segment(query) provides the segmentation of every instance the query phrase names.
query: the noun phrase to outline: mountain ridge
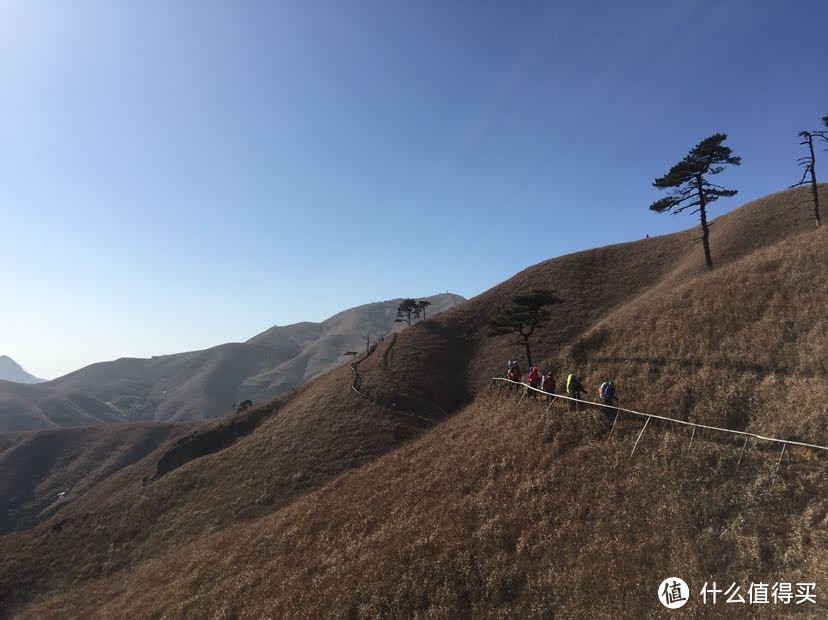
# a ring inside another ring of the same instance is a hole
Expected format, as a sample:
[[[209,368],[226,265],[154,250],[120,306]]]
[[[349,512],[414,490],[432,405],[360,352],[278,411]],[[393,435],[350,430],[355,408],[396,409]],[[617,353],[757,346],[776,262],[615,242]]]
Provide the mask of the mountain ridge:
[[[184,421],[213,418],[230,410],[234,404],[249,399],[257,402],[268,399],[297,386],[346,361],[342,354],[347,350],[362,350],[366,333],[376,335],[400,328],[392,322],[399,298],[360,306],[340,312],[320,323],[302,322],[287,326],[274,326],[242,343],[226,343],[208,349],[146,358],[125,358],[93,364],[42,384],[26,387],[0,383],[0,431],[31,430],[112,422],[150,421]],[[451,293],[427,297],[437,313],[465,300]]]

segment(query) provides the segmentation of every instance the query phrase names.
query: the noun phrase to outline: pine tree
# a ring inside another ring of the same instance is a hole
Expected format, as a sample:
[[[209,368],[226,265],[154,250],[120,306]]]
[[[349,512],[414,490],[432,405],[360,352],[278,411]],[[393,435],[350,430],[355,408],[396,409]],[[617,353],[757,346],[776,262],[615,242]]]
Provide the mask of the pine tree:
[[[414,317],[422,320],[426,320],[426,308],[433,304],[426,300],[420,300],[416,302],[416,307],[413,313]]]
[[[709,225],[707,219],[707,206],[719,198],[734,196],[738,190],[728,189],[711,183],[707,177],[720,173],[726,165],[740,165],[741,157],[733,156],[730,148],[721,144],[727,138],[726,134],[717,133],[703,140],[693,148],[683,160],[671,167],[667,174],[654,180],[653,185],[660,189],[670,189],[670,195],[653,203],[649,208],[659,213],[669,212],[676,214],[692,207],[698,208],[690,213],[699,213],[702,231],[702,239],[707,266],[712,269],[713,265],[709,242]]]
[[[549,306],[563,302],[553,290],[532,289],[532,290],[514,295],[510,304],[502,308],[490,321],[487,334],[492,337],[506,335],[514,333],[518,335],[519,342],[524,345],[526,351],[528,367],[532,367],[531,351],[529,339],[536,329],[542,327],[544,322],[550,318]]]
[[[809,148],[809,154],[798,159],[798,164],[804,167],[802,179],[790,187],[796,187],[811,182],[814,217],[817,227],[821,224],[819,201],[815,168],[814,139],[828,142],[828,131],[800,131],[799,136],[804,139],[799,143]],[[828,127],[828,116],[823,117],[823,121]],[[805,180],[810,175],[810,181]]]
[[[417,301],[411,298],[407,298],[399,303],[396,314],[397,318],[393,321],[396,323],[406,322],[410,326],[412,322],[412,317],[417,309]]]

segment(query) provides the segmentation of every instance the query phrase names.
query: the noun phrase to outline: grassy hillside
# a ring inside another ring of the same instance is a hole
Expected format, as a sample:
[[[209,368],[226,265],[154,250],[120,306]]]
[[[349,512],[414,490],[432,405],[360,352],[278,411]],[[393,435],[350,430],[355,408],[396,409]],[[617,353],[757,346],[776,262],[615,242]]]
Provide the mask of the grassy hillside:
[[[293,386],[299,385],[343,363],[343,352],[350,350],[364,351],[366,344],[365,337],[370,334],[372,343],[382,334],[402,331],[404,324],[393,322],[396,317],[396,309],[400,300],[362,305],[337,314],[318,324],[309,324],[317,326],[320,336],[306,344],[299,353],[287,361],[246,380],[240,388],[240,398],[251,398],[256,401],[265,399],[281,393]],[[428,316],[436,315],[466,301],[461,296],[445,293],[426,298],[431,304],[427,312]],[[250,340],[250,344],[268,344],[278,337],[285,328],[274,327]]]
[[[105,422],[116,422],[123,421],[123,417],[117,409],[97,399],[91,397],[85,392],[69,388],[56,393],[49,388],[43,387],[48,383],[27,385],[18,383],[0,381],[0,432],[36,430],[40,429],[90,425]]]
[[[126,614],[144,617],[384,617],[644,617],[662,609],[653,594],[664,577],[679,575],[697,591],[705,581],[825,581],[828,505],[824,466],[815,471],[797,463],[774,474],[775,458],[753,453],[736,471],[738,449],[700,441],[688,450],[688,439],[664,433],[645,435],[633,460],[629,458],[635,428],[606,443],[604,426],[593,416],[556,410],[549,422],[538,423],[542,409],[534,403],[518,410],[513,400],[482,398],[421,438],[266,517],[203,537],[197,544],[174,548],[126,574],[112,574],[31,608],[31,617],[57,617],[79,613],[104,618]],[[824,617],[825,606],[810,610],[810,617]],[[702,615],[697,600],[688,608],[692,615]]]
[[[59,515],[25,531],[0,537],[0,598],[6,605],[58,584],[78,582],[156,557],[171,546],[196,541],[206,534],[274,511],[308,490],[319,487],[342,472],[370,461],[432,424],[432,419],[403,410],[392,411],[358,398],[350,390],[353,375],[348,367],[336,370],[293,393],[247,411],[204,424],[175,444],[167,442],[131,467],[122,469],[63,507]],[[177,466],[159,476],[159,465],[170,460]],[[183,458],[166,459],[171,452],[183,453]],[[54,523],[61,523],[61,531],[54,532]]]
[[[142,459],[170,439],[190,430],[187,425],[145,424],[130,425],[100,425],[92,427],[16,433],[0,433],[0,471],[4,472],[0,480],[0,534],[13,529],[25,529],[55,514],[75,499],[81,497],[99,482],[107,478],[117,471]]]
[[[0,539],[0,593],[9,609],[27,606],[22,616],[315,617],[607,617],[655,615],[662,609],[653,592],[665,576],[681,576],[696,593],[704,581],[812,581],[825,585],[828,535],[828,484],[822,459],[800,456],[775,471],[777,454],[752,444],[736,469],[741,443],[702,432],[691,447],[686,433],[651,423],[632,458],[629,452],[643,424],[627,419],[610,442],[600,412],[570,413],[559,404],[543,419],[541,406],[485,393],[490,377],[523,351],[511,338],[486,338],[486,319],[518,289],[553,286],[565,300],[535,342],[536,357],[556,367],[559,380],[570,368],[580,371],[590,392],[606,377],[617,379],[622,404],[645,411],[827,444],[825,306],[828,237],[808,224],[797,189],[756,201],[716,220],[711,239],[717,268],[708,273],[692,231],[569,255],[539,264],[460,306],[389,339],[358,366],[368,400],[351,393],[352,372],[345,367],[321,377],[293,396],[252,411],[257,420],[242,429],[229,417],[196,430],[187,445],[197,446],[178,467],[153,480],[170,444],[101,483],[61,510],[62,531],[52,532],[55,519]],[[695,599],[688,607],[690,615],[780,614],[780,608],[701,608]],[[805,617],[825,617],[818,584],[818,607],[799,607]],[[197,438],[226,427],[230,439]]]

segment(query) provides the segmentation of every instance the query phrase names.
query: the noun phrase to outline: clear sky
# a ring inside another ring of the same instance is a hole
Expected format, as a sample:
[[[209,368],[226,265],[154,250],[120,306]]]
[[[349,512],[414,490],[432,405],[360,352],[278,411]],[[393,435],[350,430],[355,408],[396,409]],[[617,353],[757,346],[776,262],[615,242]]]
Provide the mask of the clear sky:
[[[714,216],[800,180],[798,130],[817,127],[828,110],[828,2],[821,0],[541,1],[348,0],[244,1],[77,1],[1,0],[0,22],[0,263],[4,267],[0,319],[0,353],[9,355],[34,374],[50,379],[97,360],[180,352],[248,338],[274,324],[323,319],[340,310],[371,301],[449,291],[472,297],[535,262],[564,253],[689,228],[695,220],[651,213],[647,206],[661,195],[650,184],[701,139],[720,130],[744,163],[718,177],[741,194],[713,206]]]

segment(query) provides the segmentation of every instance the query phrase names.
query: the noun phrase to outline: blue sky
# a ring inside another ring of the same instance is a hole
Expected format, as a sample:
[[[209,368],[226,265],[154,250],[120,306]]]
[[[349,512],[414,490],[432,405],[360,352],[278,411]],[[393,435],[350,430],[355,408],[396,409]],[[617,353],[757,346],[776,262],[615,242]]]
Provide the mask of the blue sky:
[[[323,319],[342,309],[376,300],[449,291],[472,297],[537,261],[574,251],[689,228],[695,220],[652,213],[646,207],[660,195],[650,184],[701,139],[720,130],[744,163],[718,177],[741,194],[715,204],[713,216],[799,180],[797,131],[816,127],[828,110],[826,2],[747,0],[660,2],[225,1],[59,2],[4,0],[0,5],[0,259],[5,268],[0,320],[0,354],[9,354],[32,373],[51,378],[98,360],[178,352],[246,339],[272,325]]]

